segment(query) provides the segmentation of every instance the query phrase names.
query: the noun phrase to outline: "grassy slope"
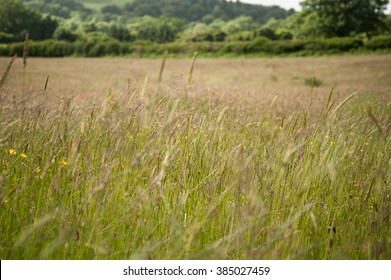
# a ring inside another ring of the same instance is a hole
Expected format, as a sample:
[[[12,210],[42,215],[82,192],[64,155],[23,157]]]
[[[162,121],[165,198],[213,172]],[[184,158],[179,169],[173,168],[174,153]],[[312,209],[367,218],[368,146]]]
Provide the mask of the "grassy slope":
[[[1,230],[0,255],[2,259],[18,258],[113,259],[136,258],[171,259],[183,258],[258,259],[278,258],[333,259],[338,258],[361,259],[390,259],[390,223],[391,197],[389,152],[391,148],[389,118],[391,111],[390,104],[379,102],[383,96],[359,95],[344,103],[345,97],[325,96],[326,100],[314,94],[298,99],[296,95],[285,104],[285,98],[256,103],[250,93],[240,89],[233,95],[222,87],[206,90],[186,86],[188,80],[177,75],[167,87],[155,90],[157,85],[152,81],[147,82],[147,87],[133,85],[133,78],[128,88],[94,99],[95,106],[89,100],[82,103],[54,96],[56,84],[47,92],[29,91],[27,97],[12,98],[15,87],[10,81],[1,90],[0,122]],[[372,73],[380,85],[387,78],[374,66]],[[89,60],[90,76],[101,67],[97,60]],[[242,75],[238,85],[245,89],[252,80]],[[278,60],[264,60],[277,70]],[[199,61],[200,70],[212,61]],[[281,60],[283,66],[299,64]],[[247,69],[240,60],[236,69]],[[142,71],[141,61],[135,64],[137,71]],[[75,93],[86,89],[67,88]],[[122,69],[117,60],[114,68]],[[155,73],[147,73],[155,80]],[[201,76],[194,74],[195,81]],[[10,79],[19,77],[11,74]]]
[[[74,1],[79,2],[85,5],[86,7],[94,9],[98,9],[97,10],[104,6],[114,4],[120,6],[124,5],[123,4],[132,2],[132,0],[76,0]]]

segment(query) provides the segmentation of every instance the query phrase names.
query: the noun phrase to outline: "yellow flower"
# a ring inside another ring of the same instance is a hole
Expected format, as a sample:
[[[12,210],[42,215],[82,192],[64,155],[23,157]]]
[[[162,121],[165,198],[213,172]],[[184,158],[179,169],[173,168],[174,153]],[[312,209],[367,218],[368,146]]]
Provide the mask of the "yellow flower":
[[[365,141],[365,145],[368,146],[369,144],[369,142],[367,141]]]
[[[9,152],[10,155],[15,155],[16,153],[17,152],[13,149],[10,149]]]
[[[11,201],[7,198],[6,198],[2,200],[4,201],[2,202],[5,204],[7,204]]]
[[[41,172],[41,171],[40,167],[38,167],[34,170],[35,174],[36,172],[37,174]]]
[[[28,156],[26,154],[22,153],[20,155],[21,158],[27,158]]]
[[[68,162],[64,160],[62,160],[62,165],[64,166],[68,165]]]
[[[337,143],[334,141],[330,141],[330,145],[335,145]]]

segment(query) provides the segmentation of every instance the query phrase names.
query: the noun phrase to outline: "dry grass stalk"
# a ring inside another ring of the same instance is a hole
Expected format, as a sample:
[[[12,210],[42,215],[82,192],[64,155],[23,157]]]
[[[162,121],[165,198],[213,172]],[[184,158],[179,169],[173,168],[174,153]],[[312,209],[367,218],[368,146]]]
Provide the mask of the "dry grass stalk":
[[[29,49],[28,44],[29,39],[29,35],[27,32],[25,38],[25,43],[23,51],[23,78],[22,91],[23,95],[25,91],[25,69],[27,65],[27,61]]]
[[[49,79],[49,75],[48,73],[46,80],[44,88],[44,92],[46,92],[48,84]]]
[[[7,77],[14,62],[17,56],[16,53],[11,59],[9,63],[0,80],[0,90],[4,84]]]
[[[27,64],[27,60],[29,51],[28,40],[29,42],[29,35],[27,32],[25,38],[25,43],[23,53],[23,64],[24,68],[25,68]]]
[[[158,82],[159,86],[162,80],[163,72],[164,72],[165,64],[168,53],[167,49],[164,53],[163,59],[162,62],[160,69]]]
[[[190,71],[189,78],[187,86],[189,87],[191,83],[192,79],[193,72],[195,64],[196,59],[197,59],[198,54],[197,50],[196,53],[195,51],[192,59],[192,63]]]

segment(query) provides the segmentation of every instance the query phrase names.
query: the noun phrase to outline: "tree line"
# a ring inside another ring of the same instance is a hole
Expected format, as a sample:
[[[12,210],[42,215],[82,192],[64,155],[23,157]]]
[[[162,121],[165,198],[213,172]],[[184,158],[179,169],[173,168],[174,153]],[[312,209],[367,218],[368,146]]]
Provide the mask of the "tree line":
[[[158,44],[177,43],[225,42],[231,44],[247,43],[288,40],[307,40],[350,37],[365,41],[375,36],[391,36],[391,16],[384,13],[389,0],[308,0],[302,1],[302,11],[286,10],[276,6],[269,7],[222,0],[133,0],[120,6],[111,4],[105,5],[99,10],[87,9],[83,4],[75,0],[2,0],[0,4],[0,43],[13,43],[23,41],[26,31],[35,42],[51,39],[67,42],[95,42],[106,43],[119,42],[143,45],[149,42]]]

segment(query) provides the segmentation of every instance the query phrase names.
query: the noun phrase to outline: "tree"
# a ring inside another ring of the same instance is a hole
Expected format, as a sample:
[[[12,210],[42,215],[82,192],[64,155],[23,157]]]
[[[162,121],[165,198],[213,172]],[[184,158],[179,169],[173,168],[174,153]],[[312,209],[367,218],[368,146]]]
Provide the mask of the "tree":
[[[385,11],[390,0],[306,0],[301,3],[303,10],[303,16],[312,18],[318,20],[312,24],[316,26],[320,34],[324,37],[339,37],[350,36],[364,33],[368,35],[376,33],[384,25]]]
[[[112,14],[120,15],[122,14],[122,10],[121,7],[120,7],[116,5],[107,5],[101,8],[101,13]]]
[[[247,16],[241,16],[237,18],[228,22],[227,23],[223,28],[223,31],[229,35],[232,34],[244,31],[250,31],[254,29],[255,25],[255,24],[252,18]]]
[[[177,35],[183,28],[184,23],[180,20],[176,18],[171,18],[165,17],[159,18],[155,18],[148,16],[140,18],[134,23],[129,26],[131,33],[135,38],[135,39],[153,41],[153,42],[162,43],[174,41]]]
[[[34,40],[41,40],[50,38],[58,25],[56,21],[49,16],[43,17],[38,11],[25,7],[20,0],[2,0],[0,7],[0,30],[5,33],[13,35],[16,40],[23,40],[26,32],[30,32],[30,38]]]

